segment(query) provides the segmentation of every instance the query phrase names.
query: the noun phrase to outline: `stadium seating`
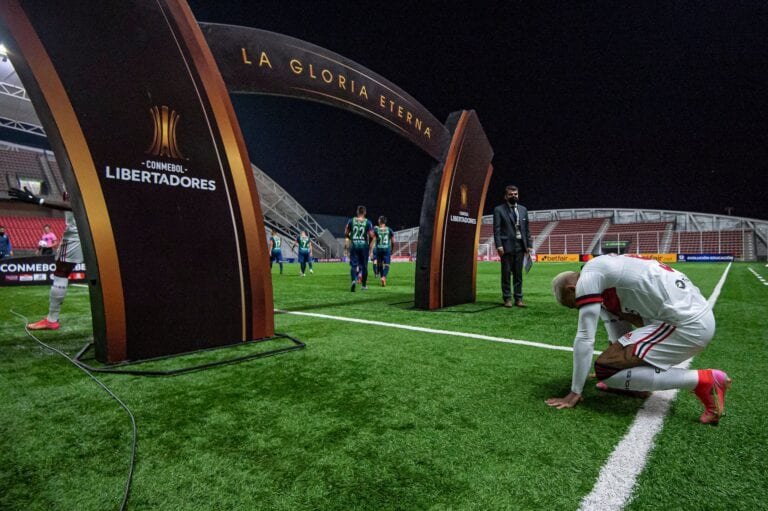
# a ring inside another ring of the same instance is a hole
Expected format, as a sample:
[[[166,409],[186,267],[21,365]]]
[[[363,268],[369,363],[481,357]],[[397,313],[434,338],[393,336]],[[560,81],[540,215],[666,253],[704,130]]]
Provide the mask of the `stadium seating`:
[[[51,226],[51,230],[57,237],[60,240],[65,227],[65,222],[63,218],[40,217],[28,217],[0,216],[0,225],[6,226],[6,232],[10,238],[15,251],[30,251],[37,250],[39,241],[43,233],[43,226],[47,224]]]
[[[753,236],[753,232],[749,230],[723,230],[721,231],[681,232],[673,233],[670,245],[670,252],[685,254],[710,253],[713,254],[730,254],[738,259],[742,259],[747,253],[745,240],[750,240]]]
[[[598,232],[605,221],[605,218],[591,218],[587,219],[574,219],[560,220],[545,239],[535,243],[538,245],[537,253],[544,254],[586,253]]]
[[[612,224],[602,236],[602,241],[623,242],[628,243],[624,251],[635,253],[657,253],[665,251],[663,244],[665,235],[668,229],[672,226],[671,222],[638,222],[632,223]]]

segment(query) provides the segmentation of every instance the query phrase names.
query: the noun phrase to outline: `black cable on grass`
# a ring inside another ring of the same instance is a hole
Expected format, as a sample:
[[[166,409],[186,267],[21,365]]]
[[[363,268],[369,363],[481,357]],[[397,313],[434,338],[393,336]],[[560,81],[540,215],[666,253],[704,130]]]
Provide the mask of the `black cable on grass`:
[[[47,345],[39,339],[27,328],[28,320],[27,318],[11,309],[10,312],[23,320],[25,325],[25,332],[41,346],[60,355],[86,374],[107,392],[106,393],[122,407],[128,415],[130,419],[132,427],[132,442],[131,457],[128,476],[125,486],[122,502],[120,506],[121,511],[125,511],[129,496],[133,473],[135,465],[137,441],[137,429],[134,415],[124,402],[117,397],[105,384],[98,379],[87,369],[83,367],[65,353],[54,347]]]

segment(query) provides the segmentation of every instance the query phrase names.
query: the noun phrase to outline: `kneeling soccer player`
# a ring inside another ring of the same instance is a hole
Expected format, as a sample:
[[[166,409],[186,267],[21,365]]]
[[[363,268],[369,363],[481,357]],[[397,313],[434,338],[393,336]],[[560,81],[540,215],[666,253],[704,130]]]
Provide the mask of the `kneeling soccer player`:
[[[562,398],[550,398],[545,403],[558,409],[574,407],[580,400],[591,362],[598,319],[603,308],[628,324],[630,319],[643,325],[629,332],[629,328],[597,358],[594,365],[597,378],[610,388],[637,391],[684,389],[692,390],[705,407],[699,421],[706,424],[717,424],[725,412],[725,396],[731,382],[726,373],[717,369],[691,370],[673,367],[701,352],[715,335],[715,319],[710,306],[697,287],[682,273],[662,263],[637,257],[604,255],[587,262],[581,272],[563,272],[552,280],[552,290],[558,302],[566,307],[579,309],[578,329],[574,343],[571,393]]]

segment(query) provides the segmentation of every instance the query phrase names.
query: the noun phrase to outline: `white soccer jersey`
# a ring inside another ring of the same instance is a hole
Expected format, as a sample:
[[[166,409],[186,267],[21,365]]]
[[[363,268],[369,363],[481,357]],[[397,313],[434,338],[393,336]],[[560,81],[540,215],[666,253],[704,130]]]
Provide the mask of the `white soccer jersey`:
[[[615,256],[607,255],[595,258],[583,267],[576,288],[576,303],[577,307],[592,303],[601,303],[603,308],[616,315],[629,314],[639,315],[645,320],[660,320],[676,325],[680,325],[695,320],[708,310],[708,304],[698,288],[682,273],[660,262],[631,256]]]
[[[705,298],[684,274],[656,261],[630,256],[600,256],[587,263],[580,274],[576,287],[576,305],[579,309],[579,324],[574,342],[572,392],[581,394],[591,365],[597,322],[602,315],[612,341],[615,336],[624,345],[635,344],[635,355],[663,371],[701,351],[714,334],[714,318]],[[609,320],[627,318],[628,315],[641,317],[645,326],[633,331],[626,320],[612,325]]]
[[[65,229],[62,236],[62,240],[73,241],[79,241],[78,231],[74,216],[74,214],[70,211],[65,211],[64,215],[65,221]]]

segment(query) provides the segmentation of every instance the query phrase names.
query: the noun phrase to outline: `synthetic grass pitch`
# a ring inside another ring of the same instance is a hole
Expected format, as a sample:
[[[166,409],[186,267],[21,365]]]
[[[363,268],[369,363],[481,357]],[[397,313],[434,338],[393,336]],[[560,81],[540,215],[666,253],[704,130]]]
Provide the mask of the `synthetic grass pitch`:
[[[286,314],[276,315],[276,329],[307,342],[306,350],[169,378],[98,375],[134,411],[139,429],[138,456],[128,509],[578,509],[581,499],[590,492],[603,464],[627,430],[644,401],[599,393],[588,383],[584,402],[575,409],[559,411],[548,408],[543,399],[568,392],[572,360],[569,352]],[[10,313],[11,308],[36,321],[46,312],[48,288],[42,287],[0,289],[0,510],[116,509],[120,502],[130,454],[130,426],[127,416],[100,388],[60,357],[45,350],[24,333],[22,322]],[[763,286],[747,268],[768,276],[764,265],[735,263],[715,309],[717,336],[692,367],[722,367],[734,380],[725,417],[717,428],[697,424],[701,406],[691,393],[680,392],[627,509],[764,509],[768,434],[763,424],[762,397],[766,395],[768,286]],[[576,313],[556,305],[548,289],[554,274],[577,265],[537,264],[525,280],[526,309],[488,308],[500,302],[498,264],[482,263],[478,265],[478,303],[431,313],[410,309],[413,289],[413,265],[393,264],[386,289],[372,279],[369,290],[349,293],[347,265],[317,263],[314,274],[299,278],[296,265],[286,265],[285,275],[273,274],[276,308],[570,346],[576,328]],[[73,287],[64,303],[60,331],[40,333],[41,340],[73,355],[91,338],[87,289]],[[678,266],[709,296],[726,265],[690,264]],[[196,355],[195,363],[222,356],[212,353]],[[600,328],[596,349],[605,348],[605,335]]]

